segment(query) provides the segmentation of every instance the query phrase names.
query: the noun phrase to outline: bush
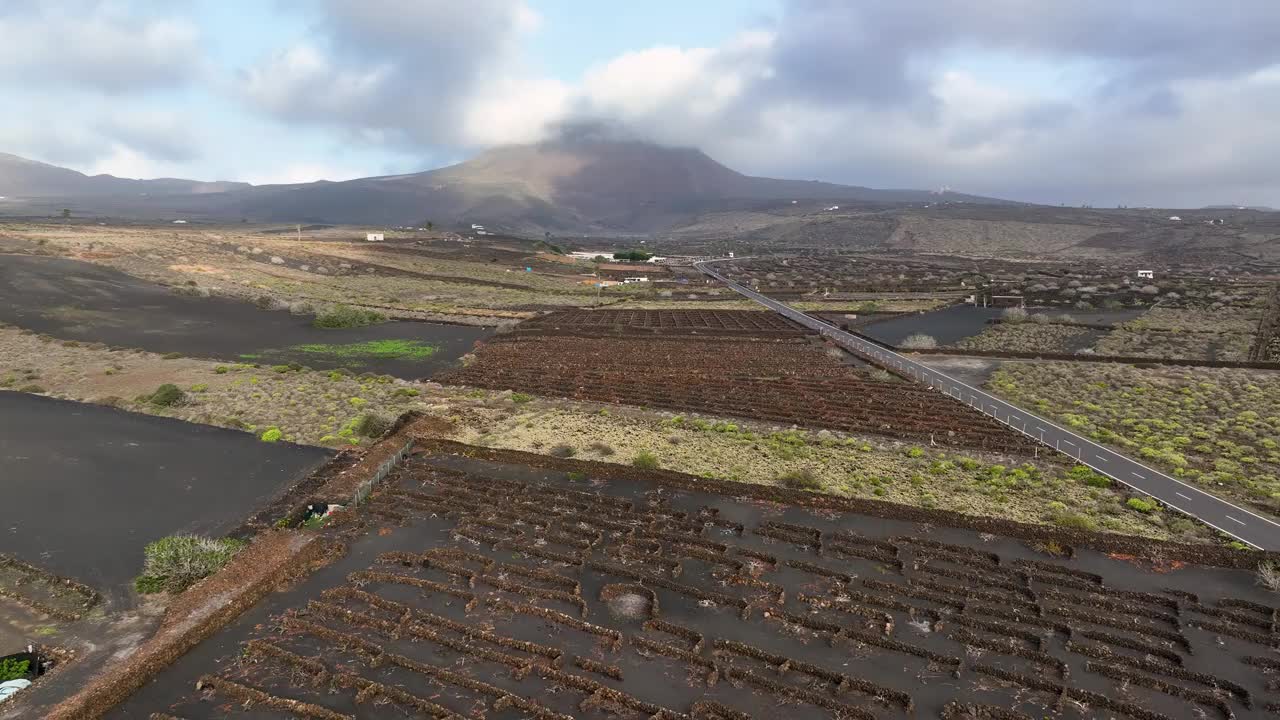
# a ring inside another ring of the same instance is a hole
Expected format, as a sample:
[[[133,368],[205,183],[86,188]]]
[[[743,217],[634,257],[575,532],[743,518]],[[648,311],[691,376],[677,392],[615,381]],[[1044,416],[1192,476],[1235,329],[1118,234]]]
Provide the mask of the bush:
[[[809,468],[794,470],[779,474],[775,478],[775,483],[790,489],[816,491],[822,489],[822,483]]]
[[[37,384],[28,384],[18,389],[19,392],[38,394],[42,394],[47,391],[41,386]]]
[[[1158,507],[1154,501],[1144,500],[1140,498],[1130,498],[1126,503],[1126,507],[1141,513],[1148,514],[1154,511]]]
[[[1098,528],[1096,522],[1086,515],[1078,513],[1063,513],[1054,518],[1054,522],[1058,525],[1062,527],[1087,531],[1094,531]]]
[[[162,359],[167,360],[179,359],[183,357],[183,354],[179,352],[169,352],[162,355]]]
[[[646,470],[653,470],[660,468],[660,462],[657,456],[653,453],[647,450],[642,450],[636,454],[631,463],[634,467]]]
[[[282,439],[283,435],[282,431],[278,428],[272,427],[261,434],[260,439],[264,442],[272,443],[280,441]]]
[[[654,256],[639,249],[616,253],[612,257],[616,260],[638,261],[641,262],[647,261]]]
[[[167,383],[158,387],[155,392],[148,396],[147,401],[151,404],[160,407],[171,407],[180,404],[186,400],[186,394],[174,384]]]
[[[521,404],[530,402],[535,398],[531,395],[526,393],[516,392],[511,395],[511,400],[516,403]]]
[[[393,397],[417,397],[420,395],[420,391],[414,388],[399,388],[393,393]]]
[[[1003,321],[1009,323],[1019,323],[1026,322],[1029,317],[1029,313],[1025,308],[1019,307],[1009,307],[1004,310],[1001,315]]]
[[[387,319],[379,312],[342,305],[332,307],[317,315],[313,322],[314,327],[328,329],[353,328],[373,325],[383,322]]]
[[[935,349],[938,345],[936,339],[931,336],[920,333],[916,333],[905,338],[899,345],[900,349],[919,350]]]
[[[229,372],[230,368],[224,365],[220,365],[214,368],[214,372],[217,374],[225,374]]]
[[[181,592],[199,580],[219,570],[238,552],[247,544],[243,541],[231,539],[214,539],[193,535],[174,535],[149,543],[144,550],[145,559],[143,575],[134,582],[139,591],[156,592],[160,591]]]
[[[1272,591],[1280,591],[1280,569],[1273,561],[1265,561],[1258,566],[1258,571],[1257,575],[1259,584]]]
[[[584,482],[587,478],[586,473],[578,471],[569,471],[566,475],[567,479],[572,482]]]
[[[30,661],[8,658],[0,661],[0,682],[8,682],[13,680],[24,679],[30,672]]]
[[[577,453],[576,449],[571,446],[564,444],[559,444],[549,449],[549,454],[554,457],[561,458],[570,458],[576,455]]]
[[[391,429],[395,422],[391,417],[376,413],[367,413],[360,416],[354,424],[353,429],[356,434],[370,438],[378,438],[385,434]]]

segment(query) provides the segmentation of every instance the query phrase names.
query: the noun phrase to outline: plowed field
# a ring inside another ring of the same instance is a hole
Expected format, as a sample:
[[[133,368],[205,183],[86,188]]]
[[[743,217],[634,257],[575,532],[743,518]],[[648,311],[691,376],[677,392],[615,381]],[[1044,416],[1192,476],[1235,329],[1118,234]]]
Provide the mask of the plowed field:
[[[661,339],[646,340],[516,334],[483,345],[469,365],[434,376],[440,382],[503,390],[507,389],[593,401],[673,409],[851,432],[866,432],[917,441],[997,451],[1031,451],[1033,443],[992,420],[936,392],[910,384],[872,381],[808,341]]]
[[[631,334],[642,333],[718,335],[765,335],[771,337],[804,335],[807,330],[775,313],[761,311],[727,310],[572,310],[553,313],[521,323],[517,330],[556,334]]]

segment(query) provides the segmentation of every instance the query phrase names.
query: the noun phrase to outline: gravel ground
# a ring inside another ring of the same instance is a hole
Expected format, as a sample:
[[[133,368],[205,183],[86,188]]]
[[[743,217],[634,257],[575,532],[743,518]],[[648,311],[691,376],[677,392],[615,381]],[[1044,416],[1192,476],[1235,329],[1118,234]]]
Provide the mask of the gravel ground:
[[[167,359],[155,354],[72,344],[0,327],[0,384],[14,390],[33,385],[55,397],[117,405],[129,410],[242,429],[258,435],[277,427],[283,440],[336,447],[369,443],[353,424],[366,414],[388,419],[413,409],[451,422],[454,439],[494,447],[629,463],[644,449],[655,454],[663,467],[696,475],[765,484],[776,483],[785,473],[807,471],[817,478],[816,489],[837,494],[880,499],[1031,522],[1053,522],[1067,512],[1083,514],[1104,529],[1159,538],[1209,539],[1206,529],[1155,513],[1144,515],[1123,508],[1124,497],[1113,489],[1089,487],[1065,476],[1065,467],[1041,460],[1034,477],[1012,471],[1031,458],[943,452],[883,438],[811,432],[741,421],[678,415],[632,408],[547,399],[374,376],[355,377],[320,371],[287,371],[190,359]],[[137,396],[153,392],[161,383],[173,383],[186,391],[187,401],[175,407],[158,407]],[[957,464],[967,458],[973,461],[967,470]]]

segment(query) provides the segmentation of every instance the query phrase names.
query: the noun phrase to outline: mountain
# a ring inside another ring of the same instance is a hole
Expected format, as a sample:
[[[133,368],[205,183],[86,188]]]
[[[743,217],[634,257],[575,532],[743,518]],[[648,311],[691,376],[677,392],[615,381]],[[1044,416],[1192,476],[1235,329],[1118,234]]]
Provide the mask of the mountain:
[[[440,227],[478,223],[512,233],[645,233],[669,229],[704,214],[800,201],[898,203],[956,202],[1010,204],[996,199],[919,190],[883,190],[819,182],[752,177],[733,171],[696,149],[668,147],[637,141],[569,140],[491,149],[466,162],[425,172],[333,182],[254,186],[236,183],[203,183],[181,180],[139,181],[83,174],[10,156],[0,156],[0,196],[81,199],[81,209],[107,214],[285,222],[402,225],[430,220]]]
[[[255,188],[233,199],[246,217],[274,221],[413,223],[428,217],[438,224],[481,223],[513,231],[650,232],[671,227],[701,213],[739,208],[768,201],[814,200],[898,203],[946,200],[983,203],[1004,203],[996,199],[916,190],[882,190],[817,182],[752,177],[733,171],[696,149],[666,147],[644,142],[591,140],[554,142],[496,148],[460,164],[420,173],[360,179],[343,182]]]
[[[6,153],[0,153],[0,196],[31,198],[65,198],[153,194],[170,195],[220,193],[251,186],[245,183],[219,182],[205,182],[177,179],[132,180],[106,175],[89,176],[73,170],[30,160]]]

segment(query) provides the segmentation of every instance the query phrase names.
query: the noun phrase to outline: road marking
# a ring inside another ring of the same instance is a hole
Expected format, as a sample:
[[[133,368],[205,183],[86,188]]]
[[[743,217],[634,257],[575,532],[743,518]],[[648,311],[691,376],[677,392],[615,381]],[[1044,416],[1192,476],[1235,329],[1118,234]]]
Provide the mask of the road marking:
[[[1072,442],[1069,440],[1065,440],[1065,438],[1062,442],[1071,446],[1076,447],[1076,445]]]
[[[1140,479],[1147,479],[1142,475],[1136,472],[1131,472],[1131,476],[1132,475]]]
[[[1235,522],[1241,525],[1246,525],[1246,523],[1231,516],[1225,516],[1226,518]]]
[[[1191,497],[1179,492],[1175,491],[1175,494],[1187,500],[1194,500]]]
[[[1097,456],[1097,460],[1101,462],[1109,462],[1108,458],[1101,456]]]

